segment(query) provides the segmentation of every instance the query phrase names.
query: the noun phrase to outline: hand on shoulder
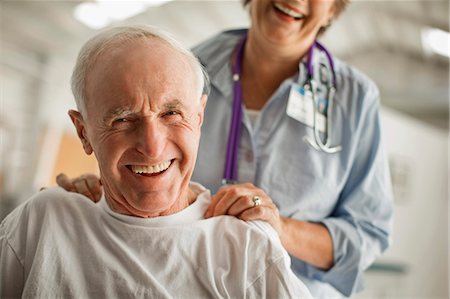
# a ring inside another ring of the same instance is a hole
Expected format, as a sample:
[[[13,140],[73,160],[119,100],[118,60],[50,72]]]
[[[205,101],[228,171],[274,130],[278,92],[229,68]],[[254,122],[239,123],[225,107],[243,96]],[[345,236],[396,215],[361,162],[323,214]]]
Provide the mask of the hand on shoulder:
[[[74,178],[69,178],[65,173],[61,173],[56,177],[56,181],[58,185],[67,191],[72,192],[79,193],[89,198],[92,202],[97,202],[101,199],[102,193],[102,184],[100,178],[96,175],[91,173],[87,173]]]

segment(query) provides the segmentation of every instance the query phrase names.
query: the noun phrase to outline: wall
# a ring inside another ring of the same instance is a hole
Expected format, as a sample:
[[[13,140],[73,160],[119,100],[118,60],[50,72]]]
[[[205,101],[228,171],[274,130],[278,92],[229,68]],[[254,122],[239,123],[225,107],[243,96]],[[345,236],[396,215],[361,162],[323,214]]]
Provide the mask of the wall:
[[[62,135],[65,129],[72,126],[66,110],[75,106],[69,84],[71,72],[79,46],[74,46],[72,51],[61,51],[57,54],[49,53],[45,54],[6,42],[2,42],[0,48],[0,94],[0,220],[4,217],[10,210],[28,198],[43,186],[48,186],[48,182]]]
[[[75,133],[65,131],[62,136],[59,148],[58,148],[54,166],[49,177],[48,185],[52,186],[56,185],[56,177],[59,173],[63,172],[70,177],[75,177],[88,172],[99,175],[98,164],[94,154],[88,156],[84,151],[81,142]]]
[[[449,251],[448,240],[449,236],[448,215],[449,210],[448,183],[448,140],[446,132],[433,128],[418,121],[388,109],[382,109],[382,123],[387,152],[388,151],[393,179],[396,184],[394,188],[395,196],[395,217],[393,245],[366,274],[367,289],[356,297],[361,298],[373,297],[378,298],[404,297],[411,298],[449,298],[449,264],[448,255]]]

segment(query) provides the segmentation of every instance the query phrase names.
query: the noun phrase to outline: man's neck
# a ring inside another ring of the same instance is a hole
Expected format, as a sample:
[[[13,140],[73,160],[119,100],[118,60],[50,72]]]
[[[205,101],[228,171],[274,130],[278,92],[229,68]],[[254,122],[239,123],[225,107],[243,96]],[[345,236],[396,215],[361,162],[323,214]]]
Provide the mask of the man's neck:
[[[189,184],[185,191],[181,193],[179,197],[171,207],[164,211],[153,213],[146,212],[135,209],[127,204],[126,198],[122,198],[122,200],[113,200],[114,196],[110,195],[105,189],[105,196],[106,202],[112,211],[117,213],[135,217],[144,218],[151,218],[171,215],[179,212],[185,209],[190,205],[195,202],[198,196],[198,193],[192,189],[192,188]]]

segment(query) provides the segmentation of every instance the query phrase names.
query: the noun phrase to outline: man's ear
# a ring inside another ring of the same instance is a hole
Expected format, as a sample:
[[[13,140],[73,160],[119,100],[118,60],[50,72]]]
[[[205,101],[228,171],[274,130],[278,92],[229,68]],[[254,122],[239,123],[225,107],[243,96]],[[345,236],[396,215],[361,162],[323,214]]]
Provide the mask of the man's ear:
[[[93,150],[86,133],[86,127],[85,122],[80,112],[79,112],[75,110],[69,110],[69,112],[68,113],[76,129],[77,133],[78,136],[82,143],[85,153],[88,155],[92,154]]]
[[[207,101],[208,96],[205,94],[201,96],[200,102],[201,100],[201,105],[199,113],[199,127],[201,127],[203,122],[204,117],[204,113]]]

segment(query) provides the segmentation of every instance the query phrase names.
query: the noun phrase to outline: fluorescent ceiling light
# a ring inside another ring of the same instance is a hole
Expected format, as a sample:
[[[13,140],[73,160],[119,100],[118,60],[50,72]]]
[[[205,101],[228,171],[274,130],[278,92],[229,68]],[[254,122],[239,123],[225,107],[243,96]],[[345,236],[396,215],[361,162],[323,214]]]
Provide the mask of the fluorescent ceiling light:
[[[149,7],[159,6],[172,0],[157,0],[135,1],[111,0],[98,0],[95,2],[85,2],[76,6],[74,12],[74,16],[76,19],[92,29],[100,29],[112,23],[112,22],[127,19],[144,11]]]
[[[437,54],[447,57],[450,57],[450,33],[436,28],[424,28],[421,33],[422,37],[422,44],[425,51],[429,53],[431,52]]]

